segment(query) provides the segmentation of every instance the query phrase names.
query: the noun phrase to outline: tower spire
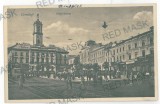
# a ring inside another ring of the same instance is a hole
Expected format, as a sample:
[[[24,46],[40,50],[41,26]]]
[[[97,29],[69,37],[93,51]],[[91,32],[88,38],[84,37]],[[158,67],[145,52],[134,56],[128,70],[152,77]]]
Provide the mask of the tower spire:
[[[39,14],[37,14],[37,18],[39,21]]]
[[[43,23],[42,25],[41,21],[39,21],[39,15],[38,13],[36,18],[38,19],[34,22],[33,27],[34,25],[33,38],[33,44],[35,45],[42,46],[43,44],[43,38],[42,27]]]

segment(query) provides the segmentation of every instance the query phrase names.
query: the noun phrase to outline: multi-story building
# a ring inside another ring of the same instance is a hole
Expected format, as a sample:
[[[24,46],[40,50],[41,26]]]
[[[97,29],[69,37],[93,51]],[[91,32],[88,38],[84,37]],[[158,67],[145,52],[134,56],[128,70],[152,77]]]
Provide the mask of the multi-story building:
[[[74,63],[74,62],[76,55],[68,55],[68,65],[73,65]]]
[[[117,69],[123,71],[121,70],[125,71],[129,73],[132,71],[137,72],[135,71],[149,72],[153,71],[154,67],[154,59],[153,55],[154,55],[153,34],[154,34],[153,27],[151,27],[150,30],[141,34],[138,34],[138,35],[122,41],[118,43],[117,43],[110,48],[109,53],[108,59],[111,59],[106,62],[112,63],[110,62],[118,63],[116,64],[122,63],[121,67],[120,68],[120,64]]]
[[[34,22],[33,27],[34,25],[33,40],[33,45],[26,43],[18,43],[10,47],[8,47],[8,54],[10,67],[12,71],[12,74],[20,74],[24,73],[25,74],[29,73],[33,75],[38,74],[36,73],[44,74],[47,72],[49,73],[54,71],[54,72],[62,70],[66,65],[67,63],[67,58],[68,52],[60,48],[53,45],[45,46],[43,43],[42,22],[39,21],[39,15],[37,15],[37,20]]]
[[[121,42],[115,42],[104,45],[97,45],[96,43],[83,49],[80,54],[80,61],[82,64],[86,64],[90,63],[91,64],[97,63],[101,66],[101,70],[104,62],[107,62],[109,66],[109,70],[110,68],[114,69],[118,69],[117,68],[116,66],[118,65],[119,70],[122,69],[129,70],[127,69],[138,70],[146,70],[147,72],[149,66],[148,66],[149,64],[151,68],[149,69],[153,69],[153,57],[154,51],[153,38],[154,31],[152,26],[150,29],[150,30],[141,34],[139,34],[128,39],[120,41]],[[144,65],[142,64],[145,63],[150,63],[146,65]],[[135,66],[137,67],[134,67]]]
[[[152,50],[153,52],[153,27],[151,27],[151,30],[138,35],[125,40],[120,41],[122,42],[117,43],[110,48],[110,56],[109,56],[112,60],[112,62],[117,62],[121,61],[123,62],[130,63],[131,61],[135,61],[135,59],[142,56],[144,57],[149,54],[150,54]]]
[[[105,46],[101,44],[98,45],[100,46],[95,47],[91,47],[90,53],[89,57],[90,56],[89,60],[90,58],[90,62],[91,64],[98,63],[98,65],[100,65],[102,69],[102,66],[105,61],[105,56],[104,58],[105,52],[105,47],[104,49]]]
[[[83,64],[89,64],[90,63],[90,59],[88,58],[90,58],[89,53],[91,49],[91,48],[96,47],[97,47],[97,44],[94,42],[96,41],[90,40],[86,42],[85,41],[85,46],[81,49],[80,54],[80,62]]]

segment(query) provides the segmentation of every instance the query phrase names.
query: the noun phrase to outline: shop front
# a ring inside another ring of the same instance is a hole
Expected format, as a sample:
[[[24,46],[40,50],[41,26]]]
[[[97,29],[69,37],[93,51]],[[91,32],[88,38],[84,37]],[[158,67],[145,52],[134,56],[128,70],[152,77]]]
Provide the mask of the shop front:
[[[126,74],[127,78],[130,78],[131,73],[133,75],[134,72],[135,74],[135,66],[136,68],[135,64],[135,60],[130,60],[126,62]]]

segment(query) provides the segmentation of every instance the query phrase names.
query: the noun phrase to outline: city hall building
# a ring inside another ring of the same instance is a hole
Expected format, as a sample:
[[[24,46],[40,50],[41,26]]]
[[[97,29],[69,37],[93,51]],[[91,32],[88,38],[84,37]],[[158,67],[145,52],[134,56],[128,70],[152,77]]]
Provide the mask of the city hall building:
[[[17,76],[20,74],[25,74],[29,76],[39,76],[41,75],[51,77],[51,75],[59,71],[63,70],[63,69],[67,64],[67,58],[68,52],[63,49],[60,48],[53,45],[45,46],[43,43],[43,35],[42,28],[43,24],[42,23],[39,19],[39,15],[37,13],[37,20],[34,22],[33,27],[34,30],[33,35],[33,44],[25,43],[17,43],[14,45],[10,47],[8,47],[8,63],[9,69],[13,76]]]

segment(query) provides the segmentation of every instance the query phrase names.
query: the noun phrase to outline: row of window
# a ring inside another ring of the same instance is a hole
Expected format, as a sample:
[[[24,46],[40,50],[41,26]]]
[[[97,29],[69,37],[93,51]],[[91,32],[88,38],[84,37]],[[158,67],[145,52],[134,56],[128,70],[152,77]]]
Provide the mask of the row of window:
[[[90,56],[92,57],[96,57],[104,55],[104,51],[97,51],[99,52],[95,52],[95,53]]]
[[[131,60],[133,56],[132,55],[131,53],[128,53],[128,58],[125,57],[125,55],[113,57],[112,59],[114,59],[112,61],[114,62],[117,61],[121,61],[126,59],[124,58]],[[142,50],[142,55],[144,58],[146,54],[145,50]],[[133,58],[137,58],[138,56],[138,52],[135,52],[134,55],[135,57]],[[152,54],[153,53],[152,49],[150,53]],[[108,59],[107,62],[109,61]],[[111,62],[111,58],[110,60]]]
[[[115,53],[125,52],[123,51],[125,51],[125,47],[123,45],[122,49],[121,46],[118,50],[118,48],[114,50],[113,51],[113,55],[115,55]],[[134,43],[134,47],[131,47],[130,43],[128,46],[128,50],[130,50],[138,47],[138,44],[136,43]],[[144,47],[146,45],[145,41],[142,41],[142,45],[140,46]],[[153,44],[153,38],[150,38],[150,44]],[[107,52],[106,55],[107,57]]]
[[[18,56],[18,53],[16,52],[14,52],[14,56]],[[20,52],[20,56],[23,56],[24,54],[24,52]],[[29,57],[29,53],[27,51],[26,53],[26,57]]]
[[[99,56],[104,55],[104,51],[100,50],[101,51],[96,51],[95,53],[93,52],[91,56],[94,57],[95,57]],[[89,52],[85,52],[79,56],[83,57],[81,58],[84,58],[90,55],[90,53]]]
[[[116,49],[115,49],[112,51],[110,51],[112,55],[112,53],[113,51],[113,54],[114,56],[117,52],[117,54],[125,51],[125,47],[124,46]],[[99,51],[91,55],[91,57],[97,57],[103,55],[104,55],[104,51]],[[130,50],[134,48],[137,48],[138,46],[138,44],[136,43],[134,43],[134,47],[131,47],[130,43],[128,46],[128,50]],[[145,41],[142,41],[142,46],[143,48],[146,44]],[[150,44],[153,44],[153,38],[150,38]],[[106,53],[106,57],[108,55],[107,51]],[[82,58],[84,56],[85,58],[85,55],[82,55]]]
[[[104,61],[104,57],[99,57],[101,58],[93,59],[92,58],[92,63],[98,63],[98,62],[102,63]]]
[[[14,58],[14,62],[17,63],[21,62],[20,63],[29,63],[29,59],[27,58],[26,57],[26,61],[24,62],[22,57],[21,59],[20,57],[20,61],[18,61],[18,58]],[[38,60],[35,62],[32,58],[31,63],[36,63],[36,62],[39,63],[41,61]],[[44,60],[41,60],[42,63],[44,63]],[[46,64],[48,61],[49,60],[46,60]],[[53,62],[52,60],[51,63]]]
[[[17,56],[16,58],[13,59],[14,64],[15,63],[19,63],[18,60]],[[25,61],[25,63],[29,63],[29,58],[26,58]],[[24,63],[23,60],[23,58],[20,58],[20,63]]]
[[[51,59],[50,62],[49,62],[49,58],[44,59],[43,57],[41,60],[41,62],[39,58],[36,59],[36,61],[33,57],[31,60],[31,63],[41,63],[39,62],[43,63],[55,63],[55,59]],[[15,58],[14,57],[13,62],[17,63],[29,63],[29,58],[27,58],[26,57],[25,62],[24,61],[23,62],[24,58]],[[57,63],[60,64],[66,64],[66,61],[68,60],[57,60]],[[18,60],[19,60],[19,61],[18,62]]]
[[[105,60],[108,62],[113,61],[111,62],[121,61],[127,59],[131,60],[133,56],[131,53],[128,53],[128,57],[125,57],[125,55],[113,57],[109,59]],[[92,63],[95,63],[103,61],[103,57],[102,57],[98,59],[92,59]],[[145,50],[142,50],[142,57],[145,57],[146,53]],[[137,58],[138,56],[138,52],[135,52],[134,55],[135,57],[133,58]],[[150,54],[153,54],[154,53],[153,50],[150,50]]]
[[[122,49],[121,47],[113,50],[113,54],[114,56],[117,52],[117,54],[125,51],[125,47],[123,45]],[[136,42],[134,45],[134,48],[137,48],[138,46]],[[128,45],[128,50],[131,50],[131,45]],[[145,42],[142,42],[142,46],[145,46]],[[107,52],[106,55],[107,57]],[[133,49],[133,48],[132,47],[132,49]],[[111,54],[112,54],[112,53],[111,52]]]
[[[36,55],[38,56],[42,56],[45,57],[43,56],[49,57],[49,53],[42,53],[36,52]],[[56,55],[54,53],[50,53],[50,57],[54,57]],[[32,52],[32,56],[35,56],[35,52]]]
[[[85,57],[89,56],[89,53],[87,52],[85,53],[80,55],[80,56],[85,58]]]
[[[49,57],[49,53],[45,54],[46,53],[42,53],[36,52],[36,55],[39,56],[45,56],[46,54],[46,57]],[[56,55],[54,53],[50,53],[50,57],[54,57]],[[18,52],[14,52],[14,56],[18,56]],[[20,52],[20,56],[23,56],[24,54],[24,52]],[[26,52],[26,57],[29,57],[29,52]],[[32,52],[31,55],[34,56],[35,56],[35,52]],[[57,56],[61,56],[61,54],[57,54]],[[63,56],[66,57],[66,55]]]
[[[120,61],[125,60],[125,55],[120,56],[114,57],[113,55],[113,61],[117,61],[115,60]],[[96,58],[97,59],[92,59],[92,62],[96,62],[94,63],[99,62],[104,58],[102,56],[100,59]],[[128,53],[128,58],[130,61],[132,57],[131,53]],[[142,55],[144,58],[145,54],[145,50],[142,51]],[[139,57],[138,56],[138,52],[135,52],[135,58]]]
[[[31,58],[31,62],[36,62],[34,61],[40,62],[40,58],[38,57],[37,56],[36,60],[33,58]],[[49,62],[49,58],[41,58],[41,62],[44,62],[46,59],[46,62]],[[51,61],[51,62],[56,59],[52,58]]]

